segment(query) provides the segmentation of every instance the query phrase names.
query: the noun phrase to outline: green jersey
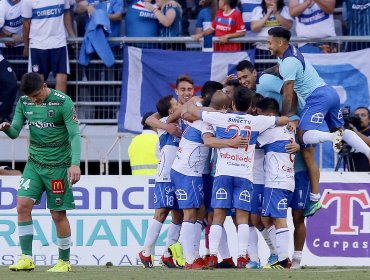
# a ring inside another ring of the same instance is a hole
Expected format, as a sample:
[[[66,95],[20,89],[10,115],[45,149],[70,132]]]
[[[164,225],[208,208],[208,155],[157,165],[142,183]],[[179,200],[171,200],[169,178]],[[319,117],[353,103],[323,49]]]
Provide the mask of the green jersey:
[[[42,168],[59,168],[70,167],[71,164],[80,166],[80,152],[81,148],[80,135],[77,117],[73,102],[70,97],[59,91],[50,88],[50,93],[48,97],[42,104],[36,105],[26,96],[22,96],[17,103],[13,121],[9,129],[4,131],[9,137],[13,139],[17,138],[25,122],[29,125],[30,134],[29,161]]]

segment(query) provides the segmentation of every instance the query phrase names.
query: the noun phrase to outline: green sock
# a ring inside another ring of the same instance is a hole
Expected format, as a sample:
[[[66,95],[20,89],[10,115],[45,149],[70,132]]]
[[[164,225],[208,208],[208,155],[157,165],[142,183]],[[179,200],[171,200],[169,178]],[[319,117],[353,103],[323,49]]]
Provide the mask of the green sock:
[[[69,261],[70,259],[70,248],[71,238],[69,235],[68,237],[64,237],[62,238],[58,237],[59,255],[59,259],[63,260],[64,261]]]
[[[18,222],[18,230],[19,238],[22,254],[29,255],[31,256],[32,254],[33,231],[33,224],[32,220],[30,221],[22,222]]]

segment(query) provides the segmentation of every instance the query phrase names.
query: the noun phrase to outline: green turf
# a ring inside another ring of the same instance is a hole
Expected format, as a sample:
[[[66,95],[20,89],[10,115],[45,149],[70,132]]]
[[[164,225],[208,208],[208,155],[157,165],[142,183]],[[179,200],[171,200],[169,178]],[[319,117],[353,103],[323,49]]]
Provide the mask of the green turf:
[[[296,270],[285,271],[275,270],[248,270],[242,269],[224,270],[194,270],[186,271],[178,269],[167,269],[159,267],[152,269],[144,269],[141,267],[127,267],[79,266],[73,267],[73,272],[56,274],[45,272],[49,267],[38,266],[34,271],[28,272],[10,272],[6,266],[0,266],[0,280],[7,280],[18,279],[25,280],[62,279],[74,280],[72,279],[85,280],[91,280],[96,279],[103,280],[126,279],[135,279],[164,280],[169,279],[173,280],[188,279],[204,280],[212,279],[237,280],[241,279],[250,280],[258,279],[265,280],[295,279],[300,280],[306,279],[319,280],[327,279],[332,280],[344,279],[347,280],[353,280],[370,279],[370,267],[315,267]]]

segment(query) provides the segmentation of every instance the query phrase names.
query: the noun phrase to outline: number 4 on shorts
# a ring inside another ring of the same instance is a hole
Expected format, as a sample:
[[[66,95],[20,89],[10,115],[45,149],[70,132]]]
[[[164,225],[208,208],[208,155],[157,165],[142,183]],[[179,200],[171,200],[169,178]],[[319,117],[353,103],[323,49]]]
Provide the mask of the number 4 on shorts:
[[[19,185],[19,189],[23,187],[25,189],[23,190],[28,190],[30,182],[30,179],[24,180],[24,178],[21,178]]]

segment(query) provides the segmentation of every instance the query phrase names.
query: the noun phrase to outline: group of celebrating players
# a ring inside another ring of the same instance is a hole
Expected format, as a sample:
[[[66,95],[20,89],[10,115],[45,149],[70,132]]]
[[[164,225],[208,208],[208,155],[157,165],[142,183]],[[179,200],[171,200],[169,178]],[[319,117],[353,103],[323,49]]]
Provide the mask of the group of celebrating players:
[[[157,102],[157,112],[147,119],[147,124],[158,130],[161,156],[157,171],[154,198],[156,208],[154,218],[150,224],[142,250],[138,255],[145,268],[153,267],[154,247],[164,222],[171,210],[172,221],[168,231],[165,250],[160,262],[171,269],[180,266],[186,269],[219,268],[262,268],[258,253],[258,230],[270,249],[270,256],[263,268],[276,269],[299,268],[306,234],[304,219],[315,214],[321,207],[319,189],[319,170],[314,158],[315,144],[332,141],[334,151],[339,152],[343,140],[370,159],[370,149],[353,131],[344,129],[338,93],[320,78],[317,72],[295,47],[289,44],[290,32],[283,28],[277,27],[269,30],[268,44],[270,52],[278,58],[278,65],[259,73],[249,61],[240,61],[236,67],[239,86],[232,82],[233,75],[228,77],[224,85],[213,81],[205,82],[200,97],[192,97],[194,92],[192,78],[181,75],[176,82],[178,101],[171,95],[164,97]],[[224,223],[227,215],[232,216],[237,230],[237,260],[236,265],[229,251]],[[292,208],[294,231],[294,253],[291,261],[288,254],[289,232],[287,221],[288,206]],[[202,229],[206,235],[206,255],[201,259],[199,252]],[[326,124],[331,132],[325,132]]]

